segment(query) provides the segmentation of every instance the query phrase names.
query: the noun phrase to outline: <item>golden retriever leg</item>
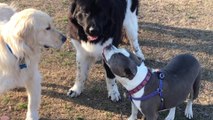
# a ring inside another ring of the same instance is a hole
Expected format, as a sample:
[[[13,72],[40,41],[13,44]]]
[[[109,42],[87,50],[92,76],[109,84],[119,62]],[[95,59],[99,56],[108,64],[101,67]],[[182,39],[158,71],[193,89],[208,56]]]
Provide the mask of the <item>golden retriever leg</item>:
[[[38,109],[39,111],[41,96],[41,78],[39,72],[36,72],[37,74],[36,73],[32,79],[27,81],[26,84],[26,88],[28,96],[28,108],[27,113],[26,120],[38,120],[39,118]]]

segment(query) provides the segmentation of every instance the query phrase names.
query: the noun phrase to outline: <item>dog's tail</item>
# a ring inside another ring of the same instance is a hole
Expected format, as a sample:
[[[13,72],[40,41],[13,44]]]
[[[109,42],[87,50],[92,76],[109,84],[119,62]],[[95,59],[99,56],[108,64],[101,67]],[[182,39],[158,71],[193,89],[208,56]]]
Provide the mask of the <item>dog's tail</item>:
[[[198,97],[200,86],[201,75],[201,71],[200,71],[193,85],[193,88],[192,93],[194,94],[191,94],[190,98],[194,100],[195,99]]]
[[[15,12],[17,10],[17,6],[18,6],[15,2],[11,2],[11,4],[9,5]]]

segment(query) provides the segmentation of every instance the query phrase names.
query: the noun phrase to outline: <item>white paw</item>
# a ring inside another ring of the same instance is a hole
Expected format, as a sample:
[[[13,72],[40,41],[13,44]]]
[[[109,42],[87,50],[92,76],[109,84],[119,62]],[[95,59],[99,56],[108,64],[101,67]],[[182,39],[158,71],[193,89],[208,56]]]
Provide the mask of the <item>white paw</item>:
[[[168,116],[164,119],[167,120],[174,120],[174,117],[176,116]]]
[[[82,90],[80,87],[76,87],[75,84],[72,88],[71,87],[67,93],[67,96],[71,97],[71,98],[79,96],[81,94]]]
[[[172,108],[171,108],[169,112],[169,113],[165,119],[166,120],[174,120],[175,116],[176,107]]]
[[[27,112],[27,115],[25,120],[39,120],[39,117],[38,112],[34,112],[30,113],[32,112]]]
[[[191,110],[188,106],[185,110],[185,115],[188,119],[192,119],[193,117],[193,113],[192,108]]]
[[[113,89],[108,92],[108,97],[111,98],[112,101],[115,102],[119,101],[121,98],[120,94],[118,90],[119,89]]]
[[[193,117],[192,105],[192,101],[190,99],[187,103],[185,110],[185,115],[188,119],[192,119]]]

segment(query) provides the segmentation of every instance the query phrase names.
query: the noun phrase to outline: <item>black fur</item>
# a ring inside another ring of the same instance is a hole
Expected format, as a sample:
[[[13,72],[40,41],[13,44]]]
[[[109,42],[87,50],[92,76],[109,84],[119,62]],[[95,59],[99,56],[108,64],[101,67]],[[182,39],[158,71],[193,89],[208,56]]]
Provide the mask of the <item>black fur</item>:
[[[77,40],[81,40],[88,41],[87,37],[88,35],[99,36],[97,40],[93,41],[89,41],[92,43],[96,43],[102,41],[102,44],[110,38],[113,38],[113,45],[118,46],[119,42],[121,41],[121,37],[123,22],[125,16],[126,8],[127,5],[126,0],[73,0],[71,4],[69,15],[69,24],[70,34],[71,38],[73,38]],[[92,34],[88,32],[88,27],[92,25],[93,25],[97,27],[98,31]],[[132,8],[136,10],[135,2],[133,2]],[[135,1],[137,0],[132,0]]]
[[[132,12],[134,12],[136,9],[136,15],[138,15],[138,11],[139,1],[137,0],[132,0],[131,11]]]
[[[113,39],[112,44],[117,47],[121,41],[121,37],[123,25],[123,20],[124,22],[127,6],[127,0],[72,0],[70,7],[69,16],[69,32],[70,37],[76,40],[88,42],[95,44],[98,43],[104,43],[111,38]],[[138,0],[132,0],[131,9],[132,13],[136,10],[137,13],[139,4]],[[107,65],[104,62],[104,67],[106,71],[107,77],[112,79],[115,78],[115,77]],[[97,39],[92,41],[88,39],[88,36],[98,36]],[[89,29],[91,26],[96,29],[91,32]]]

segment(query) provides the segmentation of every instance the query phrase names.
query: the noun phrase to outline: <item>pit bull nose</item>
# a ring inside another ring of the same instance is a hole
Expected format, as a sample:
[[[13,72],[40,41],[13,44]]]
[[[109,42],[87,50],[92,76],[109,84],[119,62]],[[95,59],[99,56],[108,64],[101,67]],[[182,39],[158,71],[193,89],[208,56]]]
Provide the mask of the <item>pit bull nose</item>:
[[[113,49],[111,48],[113,47],[112,44],[109,45],[104,48],[107,50]]]
[[[63,35],[62,36],[61,41],[64,43],[65,42],[67,38]]]

